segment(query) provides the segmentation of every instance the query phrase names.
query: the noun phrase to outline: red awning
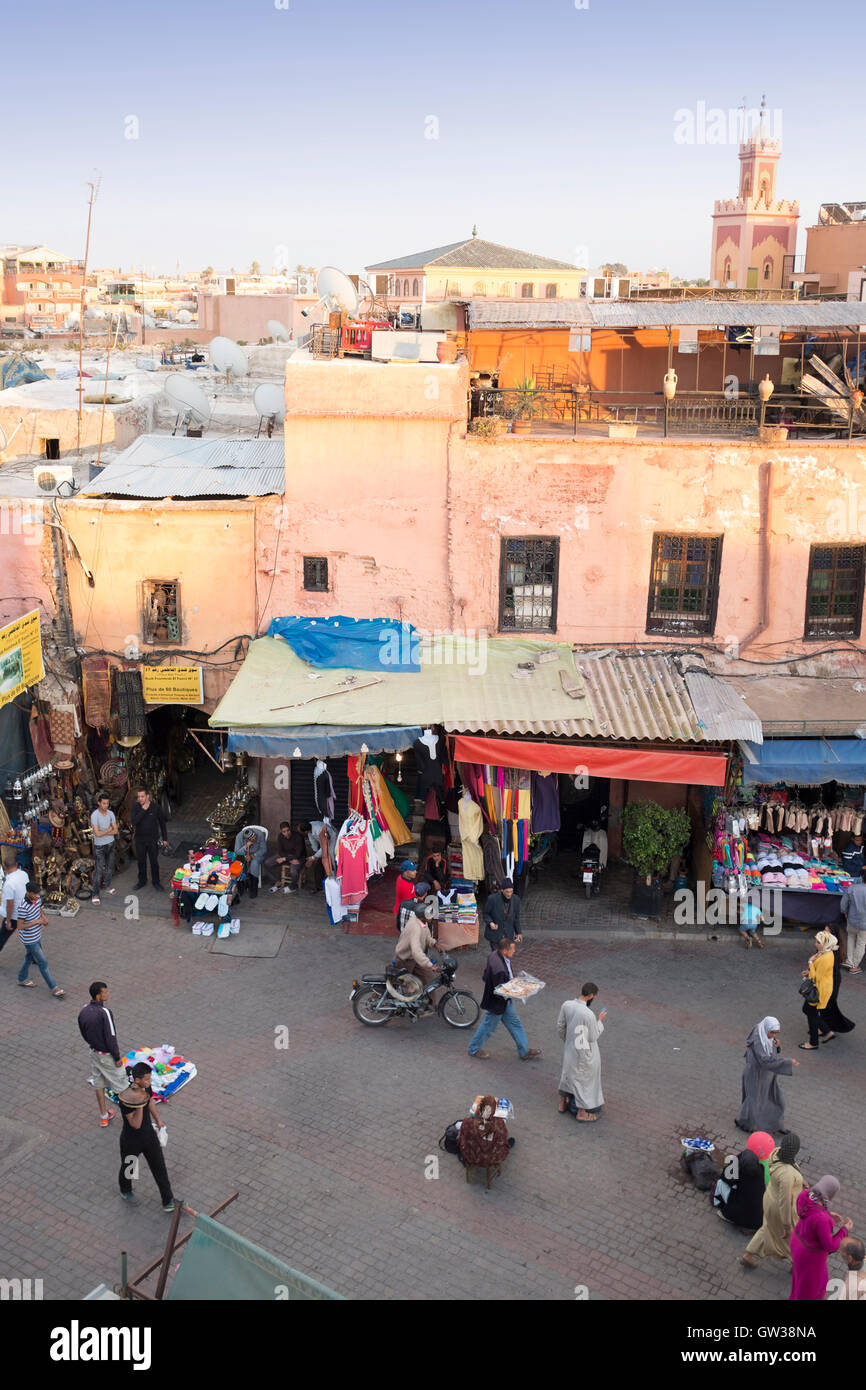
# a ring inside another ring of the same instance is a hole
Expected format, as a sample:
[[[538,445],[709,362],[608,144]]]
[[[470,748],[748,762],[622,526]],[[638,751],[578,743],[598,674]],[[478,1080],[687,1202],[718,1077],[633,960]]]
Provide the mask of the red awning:
[[[606,746],[515,741],[481,737],[456,735],[454,755],[456,761],[550,772],[577,774],[582,771],[589,775],[675,784],[724,786],[728,761],[724,754],[647,750]]]

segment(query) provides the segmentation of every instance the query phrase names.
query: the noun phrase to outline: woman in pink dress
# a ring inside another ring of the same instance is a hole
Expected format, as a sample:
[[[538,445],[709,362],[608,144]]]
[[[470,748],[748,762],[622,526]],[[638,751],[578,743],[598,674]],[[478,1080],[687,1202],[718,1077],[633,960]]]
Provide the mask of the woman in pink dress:
[[[827,1255],[838,1249],[853,1224],[850,1219],[843,1220],[827,1206],[838,1194],[840,1184],[834,1176],[823,1176],[813,1187],[800,1193],[796,1203],[798,1220],[791,1237],[791,1250],[793,1265],[792,1289],[789,1301],[824,1301],[828,1280]]]

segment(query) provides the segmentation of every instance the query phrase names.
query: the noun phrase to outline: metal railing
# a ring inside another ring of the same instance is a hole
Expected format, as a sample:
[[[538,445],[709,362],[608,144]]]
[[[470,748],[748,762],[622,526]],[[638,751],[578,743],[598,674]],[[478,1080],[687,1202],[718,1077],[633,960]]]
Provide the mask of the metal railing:
[[[756,386],[734,395],[720,391],[679,391],[673,401],[666,403],[663,392],[633,391],[603,391],[575,388],[559,388],[528,393],[512,388],[471,388],[469,404],[469,431],[486,434],[485,421],[498,422],[502,432],[517,423],[517,432],[540,433],[600,434],[607,425],[632,425],[636,435],[726,435],[743,439],[758,438],[762,429],[778,431],[776,442],[804,437],[832,439],[862,438],[866,432],[866,417],[849,405],[841,413],[830,411],[818,400],[801,393],[783,393],[777,390],[766,405],[762,405]]]

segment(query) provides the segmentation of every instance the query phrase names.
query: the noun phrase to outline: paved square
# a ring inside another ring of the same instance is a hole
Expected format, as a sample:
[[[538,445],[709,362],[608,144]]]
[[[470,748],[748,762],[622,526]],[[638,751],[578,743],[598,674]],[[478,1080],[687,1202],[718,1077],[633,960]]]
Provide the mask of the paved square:
[[[546,981],[546,989],[522,1009],[531,1044],[545,1049],[542,1061],[523,1064],[503,1028],[493,1037],[488,1063],[467,1057],[467,1036],[434,1019],[365,1030],[354,1018],[348,999],[352,976],[384,966],[390,942],[347,935],[325,924],[321,898],[266,896],[240,914],[289,926],[281,951],[273,960],[220,955],[170,919],[166,895],[141,892],[141,920],[124,920],[123,895],[134,881],[130,870],[100,908],[84,906],[75,920],[52,918],[43,942],[53,973],[69,993],[65,1001],[15,985],[22,947],[13,940],[0,957],[0,1049],[6,1114],[15,1123],[1,1167],[8,1214],[0,1238],[0,1275],[43,1278],[46,1298],[80,1298],[101,1281],[117,1283],[123,1248],[133,1273],[160,1252],[167,1221],[147,1170],[138,1185],[141,1206],[127,1210],[117,1193],[118,1121],[101,1131],[76,1017],[94,977],[108,980],[122,1048],[169,1042],[198,1065],[198,1077],[162,1109],[170,1134],[166,1157],[175,1192],[203,1212],[239,1188],[227,1223],[293,1266],[350,1298],[573,1299],[579,1285],[594,1299],[786,1299],[790,1275],[773,1261],[750,1273],[737,1264],[747,1239],[717,1220],[706,1198],[681,1181],[679,1137],[701,1133],[736,1151],[744,1138],[735,1128],[745,1036],[768,1011],[781,1017],[784,1049],[803,1063],[784,1084],[790,1125],[803,1137],[802,1166],[809,1177],[832,1171],[841,1181],[840,1209],[866,1231],[862,1076],[866,1029],[866,976],[843,981],[841,1007],[859,1023],[854,1033],[813,1054],[795,1051],[805,1032],[796,985],[812,939],[785,935],[748,954],[732,941],[636,939],[624,933],[529,937],[518,963]],[[559,1005],[592,978],[609,1013],[601,1044],[606,1111],[600,1124],[584,1127],[555,1111],[562,1048],[554,1030]],[[469,1186],[459,1163],[436,1147],[441,1133],[482,1089],[512,1098],[516,1149],[488,1194],[478,1174]],[[479,992],[486,947],[461,955],[456,984]],[[428,1178],[430,1155],[439,1159],[439,1178]],[[275,1045],[289,1029],[288,1051]]]

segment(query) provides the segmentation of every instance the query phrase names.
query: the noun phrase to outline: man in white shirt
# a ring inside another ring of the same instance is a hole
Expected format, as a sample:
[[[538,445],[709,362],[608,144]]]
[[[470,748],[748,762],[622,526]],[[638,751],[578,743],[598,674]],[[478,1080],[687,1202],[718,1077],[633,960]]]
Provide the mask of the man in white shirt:
[[[28,873],[22,869],[17,867],[7,870],[0,897],[0,949],[1,951],[18,927],[18,910],[25,897],[28,884]]]

